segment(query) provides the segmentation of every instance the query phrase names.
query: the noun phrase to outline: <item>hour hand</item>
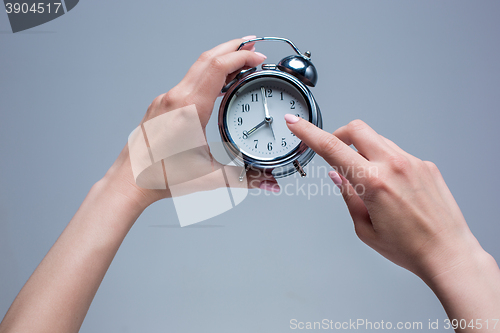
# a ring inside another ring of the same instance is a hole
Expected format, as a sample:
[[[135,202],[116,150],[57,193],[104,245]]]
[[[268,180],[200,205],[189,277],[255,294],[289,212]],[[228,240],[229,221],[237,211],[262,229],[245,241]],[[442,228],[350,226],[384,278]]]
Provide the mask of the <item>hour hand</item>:
[[[246,139],[255,132],[267,123],[266,119],[265,121],[264,119],[263,121],[249,130],[247,131],[243,131],[243,139]]]

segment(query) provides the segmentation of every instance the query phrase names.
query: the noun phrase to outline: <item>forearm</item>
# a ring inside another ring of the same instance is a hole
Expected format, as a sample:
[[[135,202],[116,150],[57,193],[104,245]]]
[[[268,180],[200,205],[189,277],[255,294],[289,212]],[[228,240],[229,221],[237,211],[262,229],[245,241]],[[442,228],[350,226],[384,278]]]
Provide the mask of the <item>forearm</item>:
[[[110,264],[127,233],[143,210],[142,206],[132,197],[121,193],[111,186],[109,176],[94,185],[77,212],[63,232],[22,289],[0,325],[0,332],[77,332],[81,325],[96,292]]]
[[[500,332],[500,291],[500,270],[495,260],[480,247],[475,251],[471,252],[466,256],[467,260],[465,260],[451,270],[437,276],[427,282],[440,300],[448,315],[450,320],[457,319],[458,327],[457,332],[474,332],[479,330],[481,332]]]

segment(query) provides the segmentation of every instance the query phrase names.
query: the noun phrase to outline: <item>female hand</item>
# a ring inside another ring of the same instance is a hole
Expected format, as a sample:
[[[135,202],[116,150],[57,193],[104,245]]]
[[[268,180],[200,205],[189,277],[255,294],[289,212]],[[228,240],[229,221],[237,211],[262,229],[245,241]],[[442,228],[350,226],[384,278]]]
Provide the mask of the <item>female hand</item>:
[[[353,220],[356,233],[361,240],[388,259],[420,276],[436,293],[452,318],[465,319],[488,319],[484,316],[490,313],[497,318],[500,313],[500,273],[494,259],[483,250],[469,229],[459,208],[435,164],[421,160],[407,153],[391,141],[378,134],[361,120],[356,120],[330,134],[293,115],[286,115],[285,119],[291,131],[327,161],[338,172],[332,171],[328,174],[341,191]],[[348,146],[353,144],[357,152]]]
[[[149,121],[156,117],[169,113],[167,128],[161,127],[162,133],[170,134],[169,138],[161,137],[157,138],[155,145],[166,147],[178,145],[182,139],[178,136],[187,133],[192,137],[193,127],[193,122],[198,123],[199,133],[197,142],[204,141],[204,145],[195,149],[187,150],[163,162],[163,168],[168,163],[166,174],[167,181],[166,190],[148,190],[137,185],[133,175],[130,159],[130,146],[126,146],[108,173],[107,177],[112,179],[117,191],[136,197],[138,202],[145,207],[155,201],[164,198],[172,196],[171,186],[180,183],[196,179],[188,188],[184,188],[182,194],[198,191],[208,190],[227,185],[254,188],[258,187],[270,190],[279,190],[277,183],[271,175],[250,170],[246,176],[252,180],[245,182],[229,181],[229,184],[222,184],[210,175],[215,170],[220,169],[224,166],[214,159],[206,143],[205,128],[211,116],[215,101],[220,94],[221,88],[243,69],[254,67],[260,64],[267,57],[254,51],[253,43],[246,44],[240,51],[236,51],[239,45],[244,41],[256,36],[248,36],[241,39],[232,40],[203,53],[191,68],[181,82],[168,92],[155,98],[149,107],[141,123],[143,127]],[[229,172],[233,178],[238,178],[241,168],[226,168],[226,177]],[[152,138],[148,136],[150,148]],[[168,173],[169,168],[176,171]],[[141,138],[142,132],[138,132]]]
[[[168,185],[165,190],[147,190],[136,185],[127,145],[105,176],[94,185],[73,218],[17,296],[8,312],[0,324],[0,332],[78,332],[96,292],[110,264],[129,230],[146,207],[155,201],[171,195],[172,177],[168,177]],[[214,170],[222,167],[213,159],[206,143],[204,131],[209,119],[216,99],[225,82],[232,79],[241,68],[258,66],[266,57],[254,52],[251,44],[236,53],[237,48],[246,39],[235,39],[204,53],[191,68],[183,80],[169,92],[157,97],[149,107],[140,127],[146,127],[147,121],[167,115],[169,122],[158,132],[180,134],[189,130],[191,122],[197,122],[204,143],[179,156],[175,155],[169,162],[181,157],[181,164],[174,165],[179,169],[173,181],[192,180],[193,187],[188,190],[204,190],[227,185],[215,182],[210,176]],[[271,186],[276,182],[271,176],[254,174],[248,186]],[[176,146],[176,142],[165,141],[156,143],[162,147]],[[226,177],[233,170],[225,167]],[[199,178],[200,171],[209,177]],[[231,185],[242,186],[239,182]],[[178,139],[174,134],[172,141]]]

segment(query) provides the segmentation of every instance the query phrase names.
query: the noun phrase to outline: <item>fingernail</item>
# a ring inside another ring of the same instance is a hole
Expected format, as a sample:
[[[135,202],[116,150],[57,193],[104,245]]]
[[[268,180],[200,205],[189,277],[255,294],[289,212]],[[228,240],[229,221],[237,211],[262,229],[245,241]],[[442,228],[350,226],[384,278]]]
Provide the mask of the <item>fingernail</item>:
[[[255,47],[251,47],[253,48],[248,51],[255,52],[256,48]]]
[[[332,170],[331,172],[330,170],[328,174],[330,178],[331,178],[335,185],[341,188],[342,183],[342,179],[341,178],[337,172]]]
[[[261,189],[267,191],[273,192],[275,193],[280,192],[280,188],[278,184],[276,183],[272,183],[268,181],[264,180],[266,181],[262,181],[259,187]]]
[[[258,55],[264,59],[268,59],[266,58],[268,57],[263,54],[259,52],[253,52]]]
[[[250,35],[248,36],[243,37],[240,39],[248,40],[256,38],[256,36],[254,35]]]
[[[300,118],[294,115],[290,114],[286,114],[284,117],[286,122],[292,124],[293,124],[297,123],[300,119]]]

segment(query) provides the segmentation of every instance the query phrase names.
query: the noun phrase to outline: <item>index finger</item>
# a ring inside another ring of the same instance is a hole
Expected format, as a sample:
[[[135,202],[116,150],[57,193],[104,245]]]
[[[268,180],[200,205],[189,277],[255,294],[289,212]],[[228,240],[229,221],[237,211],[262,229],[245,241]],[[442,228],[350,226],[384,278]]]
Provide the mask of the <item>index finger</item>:
[[[285,117],[288,127],[294,134],[319,155],[323,157],[326,161],[354,185],[362,182],[362,179],[356,178],[360,171],[367,170],[371,163],[347,145],[334,135],[320,129],[311,123],[301,118],[288,114]]]

